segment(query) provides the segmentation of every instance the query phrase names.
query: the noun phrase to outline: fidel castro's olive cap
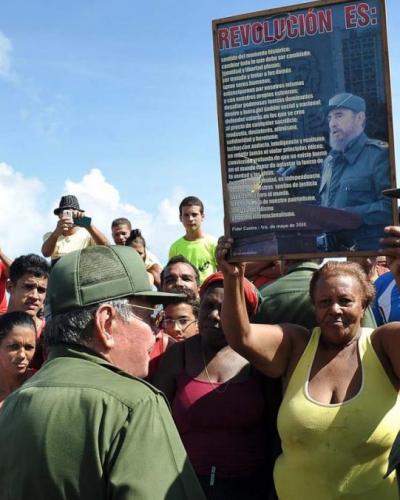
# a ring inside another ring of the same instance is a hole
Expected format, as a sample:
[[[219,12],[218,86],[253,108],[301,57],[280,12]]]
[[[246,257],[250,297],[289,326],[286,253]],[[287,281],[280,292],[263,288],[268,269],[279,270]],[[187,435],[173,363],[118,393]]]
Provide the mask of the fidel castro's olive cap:
[[[154,291],[150,284],[144,263],[136,251],[130,247],[118,245],[112,246],[104,246],[100,245],[72,252],[61,258],[54,266],[50,275],[47,296],[52,316],[110,300],[128,297],[142,297],[154,304],[163,304],[173,302],[185,297],[185,295]]]
[[[325,114],[328,114],[332,109],[345,108],[349,109],[355,112],[366,112],[366,104],[363,98],[350,93],[341,93],[334,96],[329,100],[328,105],[323,107],[322,109]]]

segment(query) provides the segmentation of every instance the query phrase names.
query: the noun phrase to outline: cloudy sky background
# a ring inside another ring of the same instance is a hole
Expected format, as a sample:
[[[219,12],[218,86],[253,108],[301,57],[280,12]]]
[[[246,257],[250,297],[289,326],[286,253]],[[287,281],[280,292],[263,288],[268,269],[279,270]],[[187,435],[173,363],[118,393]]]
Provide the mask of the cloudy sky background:
[[[40,252],[43,234],[54,228],[56,221],[53,211],[63,193],[74,193],[95,224],[109,237],[111,219],[121,216],[129,217],[145,236],[149,247],[165,263],[169,245],[183,233],[177,214],[179,201],[186,195],[194,194],[204,200],[206,208],[206,231],[217,236],[223,232],[223,214],[211,25],[212,19],[286,5],[288,1],[228,0],[205,0],[201,2],[155,1],[145,4],[128,0],[61,1],[39,0],[28,2],[20,0],[3,0],[0,6],[0,246],[11,257],[30,252]],[[400,8],[399,0],[387,0],[389,46],[395,138],[399,129],[400,103],[400,59],[394,55],[400,52],[399,34]]]

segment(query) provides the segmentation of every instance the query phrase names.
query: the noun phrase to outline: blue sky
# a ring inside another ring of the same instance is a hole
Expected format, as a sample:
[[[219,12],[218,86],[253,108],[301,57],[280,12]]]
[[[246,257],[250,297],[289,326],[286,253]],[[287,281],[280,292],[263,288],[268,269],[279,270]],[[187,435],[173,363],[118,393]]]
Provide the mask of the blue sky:
[[[211,24],[212,19],[286,5],[286,1],[271,0],[267,3],[256,0],[203,0],[199,2],[168,1],[136,2],[129,0],[102,1],[41,1],[3,0],[0,5],[0,246],[12,257],[31,251],[39,251],[43,233],[54,228],[56,220],[52,212],[62,194],[69,192],[77,194],[82,206],[104,232],[110,235],[109,224],[115,216],[128,216],[137,227],[141,227],[151,249],[165,262],[168,246],[182,233],[176,208],[183,196],[194,194],[203,199],[206,206],[206,231],[217,236],[222,232],[223,213]],[[399,78],[399,43],[400,8],[398,0],[387,0],[390,60],[396,136],[400,111]]]

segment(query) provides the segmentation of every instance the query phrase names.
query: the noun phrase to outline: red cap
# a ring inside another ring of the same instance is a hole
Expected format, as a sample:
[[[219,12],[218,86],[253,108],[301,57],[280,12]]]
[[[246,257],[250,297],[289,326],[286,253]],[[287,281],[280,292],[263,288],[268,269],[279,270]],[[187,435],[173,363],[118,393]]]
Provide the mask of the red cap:
[[[259,294],[257,288],[246,278],[243,279],[244,291],[245,297],[247,310],[250,317],[257,312],[258,307],[259,303]],[[204,294],[206,289],[212,284],[219,282],[223,283],[224,277],[222,272],[219,271],[214,273],[207,277],[201,286],[199,293],[201,299]]]

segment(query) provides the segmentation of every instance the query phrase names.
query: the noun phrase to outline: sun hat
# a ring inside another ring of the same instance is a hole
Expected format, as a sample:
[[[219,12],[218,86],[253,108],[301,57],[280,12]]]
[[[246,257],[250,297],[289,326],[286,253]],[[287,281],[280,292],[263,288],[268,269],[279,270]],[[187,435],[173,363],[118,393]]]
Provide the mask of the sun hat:
[[[81,209],[79,205],[78,199],[73,195],[66,195],[61,197],[58,208],[54,209],[54,214],[58,216],[60,212],[65,209],[70,209],[77,210],[81,212],[85,211]]]
[[[258,291],[254,285],[245,277],[243,281],[244,287],[244,291],[247,310],[250,317],[257,312],[260,298]],[[207,288],[211,285],[219,282],[223,283],[224,277],[222,272],[218,271],[207,277],[201,286],[199,292],[200,298],[202,298]]]
[[[69,253],[60,259],[54,266],[51,272],[48,286],[47,297],[52,315],[63,313],[110,300],[128,297],[144,297],[154,304],[161,304],[173,302],[183,298],[184,294],[174,294],[152,290],[143,261],[136,251],[129,247],[119,245],[107,246],[99,245]]]

